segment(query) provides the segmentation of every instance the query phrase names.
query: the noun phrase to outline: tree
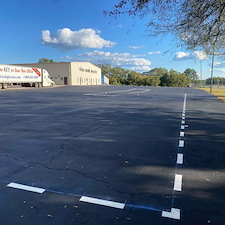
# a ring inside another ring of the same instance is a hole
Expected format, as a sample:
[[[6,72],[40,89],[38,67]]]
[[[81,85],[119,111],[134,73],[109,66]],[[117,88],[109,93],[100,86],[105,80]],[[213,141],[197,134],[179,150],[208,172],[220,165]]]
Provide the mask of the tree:
[[[206,79],[206,82],[204,82],[208,85],[211,85],[211,83],[215,85],[225,85],[225,78],[223,77],[213,77],[213,80],[211,80],[211,78]]]
[[[116,78],[114,77],[109,76],[108,79],[109,77],[109,84],[116,85],[118,85],[118,82]]]
[[[41,63],[54,63],[54,61],[52,59],[42,58],[41,59],[40,58],[38,62]]]
[[[143,85],[143,76],[139,73],[134,71],[130,71],[130,73],[128,75],[127,79],[127,83],[130,85],[136,85],[140,86]]]
[[[146,86],[159,86],[160,84],[160,80],[159,76],[152,75],[150,76],[144,76],[143,81],[144,81],[143,85]]]
[[[183,74],[180,74],[177,72],[173,70],[170,70],[169,72],[165,74],[160,78],[161,82],[161,86],[174,87],[188,87],[189,85],[189,80],[186,75],[187,74],[181,73]]]
[[[155,68],[147,72],[144,72],[143,75],[150,76],[156,76],[160,77],[164,75],[164,74],[168,72],[168,70],[164,68]]]
[[[179,36],[182,40],[187,42],[188,46],[192,48],[200,45],[201,46],[207,44],[212,44],[211,40],[215,40],[216,37],[225,37],[224,31],[225,29],[224,21],[225,13],[225,4],[224,0],[166,0],[120,0],[117,5],[114,6],[113,10],[109,11],[105,11],[105,14],[116,17],[123,14],[127,14],[133,17],[137,16],[141,18],[147,16],[151,18],[147,25],[151,34],[165,34],[172,33]]]
[[[105,76],[110,76],[111,74],[111,69],[112,69],[110,64],[97,64],[96,66],[100,68],[101,68],[102,75]]]
[[[117,5],[114,6],[114,9],[105,13],[111,16],[118,16],[122,14],[127,14],[134,17],[136,16],[143,17],[147,16],[151,18],[148,24],[149,34],[152,35],[156,35],[160,34],[163,35],[171,33],[189,49],[202,49],[207,55],[211,55],[212,59],[211,68],[211,82],[213,79],[213,69],[215,56],[225,54],[225,1],[223,0],[166,0],[168,1],[160,0],[120,0]],[[210,92],[212,92],[212,83],[211,85]]]
[[[187,68],[184,72],[185,75],[186,73],[187,78],[190,79],[193,84],[196,84],[198,81],[198,76],[197,72],[193,69]]]

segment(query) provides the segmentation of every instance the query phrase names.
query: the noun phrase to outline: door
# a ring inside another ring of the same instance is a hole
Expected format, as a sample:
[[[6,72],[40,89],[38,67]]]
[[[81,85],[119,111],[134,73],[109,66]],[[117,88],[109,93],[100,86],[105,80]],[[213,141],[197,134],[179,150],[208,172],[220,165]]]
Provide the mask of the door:
[[[64,77],[64,85],[67,85],[68,83],[67,77]]]

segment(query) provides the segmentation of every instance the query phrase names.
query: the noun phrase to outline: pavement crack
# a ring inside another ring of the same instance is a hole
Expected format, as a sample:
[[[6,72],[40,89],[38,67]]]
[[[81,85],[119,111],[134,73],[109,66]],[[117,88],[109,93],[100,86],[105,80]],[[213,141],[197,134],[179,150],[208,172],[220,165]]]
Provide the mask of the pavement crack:
[[[85,178],[90,179],[96,182],[100,183],[109,189],[120,194],[128,195],[131,198],[129,199],[133,199],[136,196],[140,194],[138,193],[134,193],[120,190],[114,187],[106,181],[89,175],[89,174],[78,170],[67,168],[52,167],[46,164],[38,162],[34,162],[23,159],[20,159],[7,154],[6,157],[10,158],[18,162],[21,162],[26,164],[24,169],[23,167],[23,169],[19,171],[15,171],[14,174],[30,167],[36,166],[40,166],[49,170],[60,171],[65,171],[75,173],[80,175],[84,177]]]

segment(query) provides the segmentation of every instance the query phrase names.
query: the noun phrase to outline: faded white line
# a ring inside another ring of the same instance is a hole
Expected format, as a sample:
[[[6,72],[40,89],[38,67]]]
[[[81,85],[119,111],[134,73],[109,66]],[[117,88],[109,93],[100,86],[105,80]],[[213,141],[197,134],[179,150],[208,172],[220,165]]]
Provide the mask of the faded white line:
[[[163,211],[162,213],[162,217],[164,217],[174,219],[180,220],[180,209],[174,208],[173,209],[172,207],[171,212],[167,211]]]
[[[128,93],[129,95],[134,94],[146,93],[147,92],[151,90],[149,89],[145,90],[139,90],[134,92]]]
[[[94,198],[83,196],[82,196],[79,201],[89,203],[105,206],[121,209],[124,209],[125,205],[126,204],[111,201],[105,200]]]
[[[42,194],[46,189],[36,187],[24,185],[23,184],[13,183],[13,182],[9,184],[8,183],[7,187],[11,187],[12,188],[24,190],[33,192],[40,193]]]
[[[121,94],[119,93],[124,93],[136,90],[136,88],[131,88],[133,89],[123,90],[113,91],[107,92],[93,93],[86,93],[83,95],[90,96],[109,96],[107,95],[114,96],[119,96],[117,95],[110,95],[113,94],[117,94],[115,93]]]
[[[183,164],[183,154],[179,153],[177,155],[177,164],[181,164],[179,165]]]
[[[174,190],[177,191],[181,191],[182,189],[182,175],[178,174],[175,175]]]
[[[179,147],[184,147],[184,140],[179,140]]]

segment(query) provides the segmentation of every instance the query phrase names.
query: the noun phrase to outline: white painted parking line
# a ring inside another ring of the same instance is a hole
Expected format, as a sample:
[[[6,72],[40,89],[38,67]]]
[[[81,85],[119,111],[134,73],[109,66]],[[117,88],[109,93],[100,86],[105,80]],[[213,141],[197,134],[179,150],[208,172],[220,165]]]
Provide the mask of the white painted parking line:
[[[111,201],[105,200],[94,198],[83,196],[82,196],[79,201],[89,203],[105,206],[121,209],[124,209],[125,205],[126,204]]]
[[[179,147],[184,147],[184,140],[179,140]]]
[[[9,184],[8,183],[7,187],[11,187],[12,188],[24,190],[33,192],[40,193],[42,194],[46,189],[36,187],[24,185],[23,184],[13,183],[13,182]]]
[[[182,136],[183,138],[185,133],[181,131],[180,134],[181,138]]]
[[[185,113],[186,107],[186,100],[187,94],[185,94],[184,98],[183,109],[183,113]]]
[[[183,164],[183,154],[179,153],[177,155],[177,164]]]
[[[181,191],[182,189],[182,175],[178,174],[175,174],[175,175],[174,190],[177,191]]]
[[[172,207],[171,212],[165,211],[162,212],[162,217],[170,218],[180,220],[180,209],[173,208]]]

